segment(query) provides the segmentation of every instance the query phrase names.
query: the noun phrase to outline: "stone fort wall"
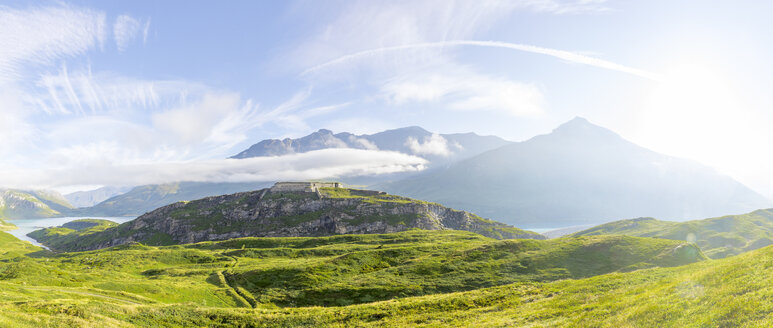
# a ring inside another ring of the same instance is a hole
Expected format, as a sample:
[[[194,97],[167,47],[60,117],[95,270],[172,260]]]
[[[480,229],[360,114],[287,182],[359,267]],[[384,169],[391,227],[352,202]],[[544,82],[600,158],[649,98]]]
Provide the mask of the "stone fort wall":
[[[335,182],[278,182],[270,188],[271,192],[317,192],[319,188],[340,188],[342,187],[341,183]]]

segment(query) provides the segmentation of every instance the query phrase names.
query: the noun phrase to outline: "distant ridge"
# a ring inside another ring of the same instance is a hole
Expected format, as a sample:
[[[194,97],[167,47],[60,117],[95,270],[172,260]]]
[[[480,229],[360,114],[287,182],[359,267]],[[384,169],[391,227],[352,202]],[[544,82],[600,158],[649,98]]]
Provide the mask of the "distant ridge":
[[[206,197],[248,191],[266,187],[268,183],[255,182],[251,183],[221,183],[199,182],[180,182],[163,184],[137,186],[125,193],[114,196],[90,207],[75,209],[69,212],[74,216],[138,216],[160,207],[180,201],[188,201]]]
[[[296,153],[301,153],[320,149],[339,148],[372,149],[395,151],[416,155],[426,158],[435,163],[445,163],[473,156],[489,150],[511,143],[496,136],[480,136],[474,133],[440,134],[434,134],[418,126],[411,126],[381,132],[369,135],[355,135],[347,132],[335,133],[330,130],[322,129],[301,138],[267,139],[254,144],[247,149],[231,157],[239,159],[244,158],[267,156],[277,156]]]
[[[676,240],[684,240],[696,243],[706,255],[712,258],[722,258],[761,248],[766,246],[773,245],[773,209],[765,209],[739,215],[730,215],[712,218],[682,222],[663,221],[652,218],[639,218],[616,221],[597,226],[574,233],[572,236],[611,235],[621,235],[662,238]]]
[[[677,220],[711,217],[733,213],[741,213],[772,206],[770,201],[738,182],[696,162],[662,155],[629,142],[610,130],[593,124],[583,118],[578,117],[559,126],[549,134],[537,136],[524,142],[510,144],[453,164],[446,168],[378,186],[387,192],[438,202],[491,217],[496,217],[507,223],[529,228],[550,228],[601,223],[622,218],[648,216]]]
[[[0,189],[0,219],[31,219],[60,216],[69,213],[72,207],[62,195],[54,191],[36,190]]]
[[[98,189],[87,191],[80,191],[67,194],[63,196],[76,208],[90,207],[110,198],[127,192],[131,190],[131,187],[122,187],[106,186]]]

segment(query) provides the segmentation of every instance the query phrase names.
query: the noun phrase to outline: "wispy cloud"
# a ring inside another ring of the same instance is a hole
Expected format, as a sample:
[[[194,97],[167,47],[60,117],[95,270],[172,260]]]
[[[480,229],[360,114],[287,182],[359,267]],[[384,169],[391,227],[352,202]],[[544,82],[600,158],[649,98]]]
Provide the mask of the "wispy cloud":
[[[492,77],[462,69],[450,68],[429,73],[419,72],[408,74],[391,79],[381,87],[382,94],[391,102],[397,105],[413,102],[423,103],[436,102],[442,102],[445,108],[463,111],[479,110],[500,112],[515,116],[529,116],[533,117],[543,114],[545,100],[542,92],[539,87],[533,84],[514,81],[502,78]]]
[[[533,12],[545,14],[561,14],[606,11],[605,1],[589,0],[485,0],[477,1],[455,0],[426,0],[424,1],[351,1],[336,9],[334,19],[322,25],[321,31],[302,44],[292,53],[282,57],[293,59],[305,68],[335,58],[372,49],[430,42],[441,40],[458,40],[469,39],[477,34],[484,32],[514,12]],[[414,61],[410,58],[395,58],[391,56],[382,59],[386,62],[397,62],[400,66]],[[426,55],[430,58],[432,54],[422,54],[412,53],[416,60],[424,60]],[[320,16],[318,12],[311,13],[317,20]]]
[[[206,160],[177,162],[173,161],[127,164],[93,163],[92,165],[54,169],[25,169],[13,168],[0,170],[0,179],[4,187],[45,188],[78,185],[130,185],[153,184],[183,181],[226,182],[322,179],[335,177],[380,174],[422,170],[427,162],[421,158],[395,152],[355,149],[327,149],[310,152],[276,157],[262,157],[243,159]]]
[[[39,105],[42,110],[49,113],[75,114],[96,113],[103,111],[127,110],[136,108],[145,109],[161,108],[175,106],[186,102],[188,98],[193,98],[198,94],[206,92],[208,88],[204,85],[180,80],[143,80],[107,72],[93,73],[90,66],[82,69],[70,70],[65,64],[55,73],[43,73],[35,85],[45,91],[41,94],[35,94],[36,89],[31,91],[32,103]]]
[[[45,127],[37,139],[46,143],[50,148],[47,161],[53,165],[89,165],[96,162],[125,163],[148,161],[186,160],[229,156],[235,146],[246,140],[250,130],[269,125],[280,126],[292,130],[303,130],[309,127],[304,122],[310,118],[332,112],[348,104],[313,107],[306,103],[311,91],[305,88],[275,107],[263,107],[251,99],[243,99],[239,93],[216,90],[205,85],[179,80],[160,81],[139,79],[107,73],[92,73],[90,68],[71,70],[63,66],[58,72],[42,76],[37,85],[46,91],[29,98],[31,104],[40,107],[51,123],[41,125]]]
[[[35,75],[40,68],[47,68],[55,63],[84,54],[91,50],[100,48],[107,38],[105,14],[102,12],[63,5],[49,7],[33,7],[26,9],[16,9],[0,5],[0,91],[0,162],[18,158],[20,150],[36,149],[34,142],[42,130],[30,121],[31,116],[35,115],[38,109],[43,108],[41,100],[38,96],[47,92],[32,94],[29,91],[30,84],[34,84]],[[61,91],[64,98],[70,98],[72,88],[62,84]],[[50,110],[63,111],[60,106],[50,106]]]
[[[143,39],[143,44],[144,46],[147,42],[148,37],[150,28],[151,20],[152,19],[148,18],[145,23],[143,29],[143,34],[142,41]]]
[[[45,65],[68,56],[82,54],[98,45],[103,44],[106,38],[104,13],[85,9],[77,9],[66,6],[35,8],[28,10],[18,10],[0,6],[0,83],[15,81],[22,77],[23,71],[27,65]]]
[[[128,15],[121,15],[117,17],[113,27],[113,33],[117,49],[122,52],[126,50],[131,42],[137,37],[141,29],[143,33],[143,44],[146,39],[149,26],[149,20],[143,27],[140,21]]]
[[[570,63],[587,65],[634,75],[648,79],[658,79],[653,73],[575,52],[523,44],[493,41],[480,41],[473,39],[515,12],[529,12],[550,15],[609,12],[606,1],[586,0],[569,1],[549,0],[501,1],[427,1],[351,2],[329,22],[325,22],[323,31],[299,46],[288,58],[297,58],[297,64],[304,68],[298,76],[318,89],[339,88],[349,90],[355,84],[361,91],[361,102],[369,105],[382,101],[393,110],[416,107],[403,105],[419,104],[425,113],[432,110],[485,111],[517,117],[543,117],[547,110],[546,86],[492,70],[486,65],[461,61],[454,51],[461,47],[481,47],[513,50],[553,57]]]
[[[569,62],[587,65],[634,75],[653,80],[659,80],[659,76],[654,73],[593,57],[588,56],[573,52],[530,45],[495,41],[457,40],[432,42],[400,45],[367,50],[342,56],[312,67],[303,71],[300,75],[308,75],[335,66],[351,62],[360,59],[388,52],[426,48],[444,48],[460,46],[474,46],[504,48],[545,55],[561,59]]]
[[[45,142],[50,149],[47,160],[51,165],[88,165],[94,162],[118,163],[226,157],[233,146],[247,139],[246,132],[260,124],[263,112],[259,106],[250,100],[243,100],[238,94],[205,89],[201,93],[189,94],[179,99],[177,103],[145,109],[137,106],[128,108],[123,107],[82,115],[65,116],[43,125],[46,129],[37,137],[41,142]],[[164,103],[171,101],[162,95]]]
[[[520,5],[536,12],[556,14],[570,14],[594,12],[606,12],[611,10],[607,5],[606,7],[607,0],[581,0],[569,1],[547,0],[534,0],[532,1],[520,1]]]

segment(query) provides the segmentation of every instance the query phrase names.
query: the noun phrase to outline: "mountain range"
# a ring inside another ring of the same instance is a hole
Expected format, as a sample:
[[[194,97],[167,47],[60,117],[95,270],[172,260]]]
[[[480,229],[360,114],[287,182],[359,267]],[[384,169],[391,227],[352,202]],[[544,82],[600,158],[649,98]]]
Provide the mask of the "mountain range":
[[[431,164],[448,163],[473,156],[488,150],[495,149],[511,142],[495,136],[481,136],[474,133],[439,134],[430,132],[420,127],[413,126],[389,130],[369,135],[355,135],[347,132],[335,133],[326,129],[322,129],[309,135],[296,139],[287,138],[283,139],[269,139],[258,142],[247,149],[231,157],[239,159],[244,158],[267,156],[279,156],[288,154],[299,153],[322,149],[337,148],[372,149],[394,151],[419,156],[429,160]]]
[[[420,127],[406,127],[368,135],[356,135],[346,132],[334,134],[331,130],[322,129],[307,136],[295,139],[269,139],[261,141],[232,157],[237,159],[264,156],[278,156],[331,148],[343,148],[374,149],[396,151],[419,156],[428,160],[431,168],[450,163],[511,143],[497,136],[480,136],[474,133],[439,134],[430,132]],[[137,216],[157,208],[177,202],[258,189],[270,186],[274,181],[249,183],[230,183],[184,182],[134,187],[127,191],[122,187],[108,187],[91,191],[71,193],[66,196],[77,209],[70,214],[74,216]],[[411,172],[372,176],[342,177],[348,184],[369,185],[406,178],[413,175]]]
[[[577,117],[549,133],[521,142],[510,142],[498,137],[473,134],[436,134],[417,127],[401,128],[368,135],[356,135],[344,132],[338,133],[323,129],[298,139],[271,139],[258,142],[233,157],[278,156],[321,149],[347,147],[396,151],[424,157],[430,162],[429,168],[419,173],[385,175],[368,177],[337,177],[349,185],[364,185],[398,195],[431,201],[479,214],[485,217],[527,228],[554,228],[567,226],[597,224],[621,219],[647,216],[667,220],[684,220],[748,212],[773,205],[770,201],[736,181],[696,162],[662,155],[629,142],[613,132]],[[188,182],[139,186],[119,195],[121,188],[105,188],[90,192],[67,194],[67,198],[78,207],[106,198],[95,205],[73,210],[66,200],[39,207],[28,207],[38,212],[33,214],[9,211],[5,215],[15,213],[22,217],[70,215],[75,216],[136,216],[175,202],[259,189],[270,185],[272,181],[260,183],[218,183]]]
[[[729,177],[696,162],[663,155],[641,147],[624,139],[615,133],[581,118],[576,118],[556,128],[552,133],[501,147],[458,162],[448,167],[375,187],[386,192],[440,203],[525,228],[545,228],[602,223],[618,219],[647,216],[668,220],[681,220],[747,212],[772,205],[769,200]]]
[[[133,187],[106,186],[93,190],[72,192],[74,193],[65,194],[64,197],[73,207],[80,208],[93,206],[112,197],[123,194],[131,190]]]

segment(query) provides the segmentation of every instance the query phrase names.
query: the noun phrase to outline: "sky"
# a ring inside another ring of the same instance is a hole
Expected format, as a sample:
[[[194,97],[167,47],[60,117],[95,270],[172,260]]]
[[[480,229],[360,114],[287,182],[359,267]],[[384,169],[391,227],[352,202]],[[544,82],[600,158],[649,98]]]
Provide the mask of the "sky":
[[[651,150],[704,163],[773,199],[773,155],[766,142],[773,139],[773,97],[767,89],[773,84],[773,66],[767,64],[773,50],[769,13],[773,4],[765,1],[665,1],[542,0],[475,1],[306,1],[0,1],[0,186],[75,190],[110,184],[133,185],[181,180],[231,181],[263,179],[267,177],[308,178],[331,174],[372,173],[420,170],[427,163],[417,156],[372,150],[334,150],[313,154],[239,162],[224,159],[265,138],[299,137],[322,128],[361,134],[414,125],[439,133],[472,132],[520,141],[546,132],[579,115]]]

